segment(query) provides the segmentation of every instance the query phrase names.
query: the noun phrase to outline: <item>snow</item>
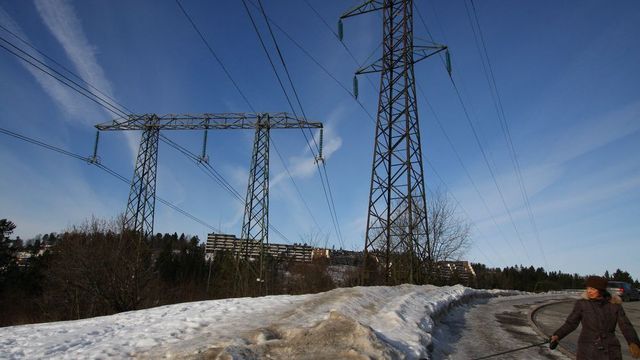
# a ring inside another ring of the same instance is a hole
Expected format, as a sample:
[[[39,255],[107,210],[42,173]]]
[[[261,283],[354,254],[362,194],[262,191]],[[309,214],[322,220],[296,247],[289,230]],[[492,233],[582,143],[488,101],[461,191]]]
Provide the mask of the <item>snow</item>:
[[[340,288],[319,294],[292,296],[288,295],[217,300],[177,304],[89,319],[0,328],[0,357],[13,359],[56,358],[64,359],[125,357],[158,358],[188,357],[223,358],[305,358],[311,355],[315,358],[404,358],[411,359],[428,358],[436,321],[454,306],[474,299],[519,294],[519,292],[495,290],[476,290],[459,285],[448,287],[401,285],[393,287],[366,287]]]

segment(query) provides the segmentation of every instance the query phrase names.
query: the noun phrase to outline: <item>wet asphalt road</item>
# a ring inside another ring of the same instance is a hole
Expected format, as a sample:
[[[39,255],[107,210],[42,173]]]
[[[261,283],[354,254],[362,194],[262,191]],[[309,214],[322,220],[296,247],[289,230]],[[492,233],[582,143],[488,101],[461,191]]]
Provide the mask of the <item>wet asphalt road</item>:
[[[571,311],[573,307],[575,300],[559,302],[544,306],[538,309],[533,315],[533,320],[544,334],[550,334],[562,325],[564,321]],[[627,315],[637,332],[640,332],[640,300],[633,302],[624,302],[623,306]],[[566,350],[573,354],[576,352],[577,342],[581,327],[579,326],[577,329],[561,341],[561,345]],[[616,329],[616,333],[622,346],[623,360],[632,359],[629,353],[626,341],[618,329]]]
[[[529,319],[529,315],[533,309],[544,304],[561,301],[568,298],[568,294],[545,294],[541,295],[525,295],[479,299],[457,306],[437,321],[433,334],[431,354],[431,358],[435,360],[470,360],[542,342],[547,339],[537,332]],[[547,344],[490,358],[498,360],[544,359],[553,360],[568,359],[565,355],[558,351],[550,351]]]

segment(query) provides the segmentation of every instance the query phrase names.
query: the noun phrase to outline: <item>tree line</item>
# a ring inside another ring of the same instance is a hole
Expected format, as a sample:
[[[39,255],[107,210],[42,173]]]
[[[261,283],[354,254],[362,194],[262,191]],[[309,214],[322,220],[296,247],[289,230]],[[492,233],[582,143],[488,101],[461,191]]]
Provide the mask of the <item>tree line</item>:
[[[86,318],[176,303],[233,297],[262,295],[250,289],[234,287],[237,270],[245,268],[243,262],[236,262],[232,253],[217,252],[214,258],[207,259],[204,245],[197,236],[159,233],[149,239],[132,232],[122,232],[122,219],[109,221],[93,219],[59,234],[52,233],[26,241],[10,237],[17,225],[3,218],[0,222],[0,312],[0,326]],[[300,294],[330,290],[336,286],[326,271],[327,262],[304,264],[268,257],[265,260],[266,267],[271,269],[269,283],[269,294]]]
[[[11,238],[17,225],[6,219],[0,219],[0,319],[0,326],[52,321],[70,320],[105,315],[175,303],[234,297],[264,295],[256,286],[238,286],[238,275],[250,280],[252,275],[243,273],[246,264],[229,252],[217,252],[211,258],[207,258],[204,245],[197,236],[170,234],[157,234],[149,239],[132,232],[122,232],[122,219],[107,221],[94,218],[60,233],[51,233],[24,241],[17,237]],[[264,289],[268,294],[300,294],[326,291],[339,286],[360,285],[362,269],[354,266],[331,265],[329,258],[308,263],[298,263],[285,258],[267,256],[263,259],[265,268]],[[535,292],[584,287],[584,276],[546,271],[542,268],[517,266],[502,268],[489,268],[482,264],[472,264],[477,276],[468,282],[456,273],[447,278],[433,278],[430,283],[438,285],[450,285],[458,283],[478,288],[514,289]],[[626,281],[640,286],[627,272],[618,269],[611,275],[603,274],[612,280]]]
[[[487,289],[501,289],[518,290],[532,292],[539,292],[570,289],[583,289],[585,285],[585,275],[563,273],[560,271],[554,271],[546,272],[543,267],[535,268],[532,266],[527,267],[519,265],[501,268],[489,268],[483,264],[476,263],[472,265],[476,274],[475,283],[470,285],[480,288]],[[618,269],[611,274],[607,271],[603,274],[596,274],[606,278],[611,281],[622,281],[630,283],[636,288],[640,288],[640,282],[636,280],[626,271]]]

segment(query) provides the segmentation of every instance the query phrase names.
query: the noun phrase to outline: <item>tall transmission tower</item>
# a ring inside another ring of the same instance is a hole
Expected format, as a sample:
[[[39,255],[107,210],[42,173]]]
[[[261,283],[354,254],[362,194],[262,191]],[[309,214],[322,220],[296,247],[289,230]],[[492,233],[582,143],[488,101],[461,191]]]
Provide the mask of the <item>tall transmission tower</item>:
[[[141,124],[143,131],[141,138],[137,157],[125,214],[124,224],[124,228],[135,231],[146,238],[153,234],[157,166],[158,144],[160,132],[159,124],[159,120],[157,116],[150,116],[144,119],[144,123]]]
[[[147,237],[153,234],[153,225],[155,204],[156,172],[160,130],[206,130],[202,158],[205,159],[206,138],[208,129],[255,129],[254,142],[240,243],[236,252],[236,258],[244,257],[248,268],[237,272],[244,283],[244,288],[253,288],[255,284],[248,284],[249,279],[256,279],[263,285],[263,245],[268,244],[269,166],[269,137],[271,129],[285,129],[318,128],[322,132],[323,124],[319,122],[312,122],[294,117],[287,113],[232,113],[210,114],[177,114],[159,115],[154,114],[130,115],[124,119],[117,119],[111,122],[96,125],[98,131],[143,130],[125,216],[125,227]],[[259,247],[260,259],[249,259],[256,252],[255,247]],[[98,137],[96,137],[96,147],[93,152],[96,159]]]
[[[413,30],[413,0],[370,0],[340,16],[339,33],[342,38],[342,19],[379,10],[383,11],[383,55],[377,61],[356,71],[356,75],[379,72],[381,76],[375,138],[364,254],[365,282],[391,284],[424,282],[431,252],[428,229],[425,187],[416,95],[414,63],[444,51],[448,55],[446,46],[436,44],[423,46],[414,45]]]
[[[252,155],[248,186],[246,195],[245,208],[243,223],[241,234],[241,239],[246,240],[243,244],[245,248],[244,251],[247,262],[251,250],[250,248],[251,244],[268,243],[268,234],[269,176],[269,161],[270,125],[268,116],[257,119]],[[264,253],[260,250],[260,257],[259,262],[258,271],[248,275],[255,277],[260,289],[260,293],[266,292],[264,270]],[[241,273],[236,273],[241,277],[238,281],[243,286],[249,286],[247,279],[242,279]],[[245,294],[248,289],[244,289]]]

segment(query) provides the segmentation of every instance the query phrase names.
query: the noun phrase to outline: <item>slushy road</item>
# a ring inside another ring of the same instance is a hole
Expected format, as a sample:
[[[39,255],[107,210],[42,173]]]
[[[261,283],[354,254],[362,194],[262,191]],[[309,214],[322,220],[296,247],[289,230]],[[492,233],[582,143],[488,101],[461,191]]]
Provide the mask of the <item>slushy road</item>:
[[[536,331],[529,319],[531,311],[543,304],[577,298],[566,293],[558,294],[524,295],[478,299],[455,307],[437,322],[432,340],[431,359],[470,360],[543,342],[548,339]],[[491,358],[500,360],[511,359],[517,360],[524,359],[568,359],[564,354],[556,350],[552,352],[547,344]]]

